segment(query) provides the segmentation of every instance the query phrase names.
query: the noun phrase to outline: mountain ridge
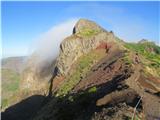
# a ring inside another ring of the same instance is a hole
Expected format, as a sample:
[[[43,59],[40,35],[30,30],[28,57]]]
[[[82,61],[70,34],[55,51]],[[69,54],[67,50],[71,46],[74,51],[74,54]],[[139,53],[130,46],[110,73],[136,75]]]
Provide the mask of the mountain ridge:
[[[134,111],[136,118],[141,119],[152,120],[160,118],[159,111],[160,101],[159,97],[160,89],[160,61],[160,47],[153,43],[143,40],[138,43],[129,43],[125,42],[114,35],[113,32],[108,32],[94,22],[84,19],[80,19],[73,29],[73,34],[62,41],[60,45],[60,53],[53,66],[49,66],[54,69],[52,76],[48,81],[48,85],[38,88],[41,85],[37,82],[34,83],[34,79],[31,80],[31,85],[29,88],[29,96],[39,94],[45,97],[42,103],[38,103],[33,115],[27,114],[25,115],[29,117],[24,118],[21,116],[16,120],[29,120],[52,120],[50,119],[59,120],[107,120],[111,119],[116,120],[132,119]],[[32,88],[36,88],[38,92],[32,93]],[[23,80],[23,85],[28,85],[27,81]],[[6,114],[4,111],[4,116],[8,113],[6,109]],[[137,105],[137,111],[134,110]],[[26,107],[29,111],[31,110]]]

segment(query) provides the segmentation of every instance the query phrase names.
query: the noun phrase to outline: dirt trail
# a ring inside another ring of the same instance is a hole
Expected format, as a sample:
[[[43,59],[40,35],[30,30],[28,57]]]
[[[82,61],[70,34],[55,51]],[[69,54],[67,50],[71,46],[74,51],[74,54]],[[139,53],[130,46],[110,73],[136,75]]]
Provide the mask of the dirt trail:
[[[134,69],[135,69],[133,74],[130,76],[132,77],[130,77],[126,80],[126,84],[129,86],[131,87],[129,88],[135,89],[137,93],[141,93],[142,91],[142,89],[138,82],[138,80],[140,76],[140,65],[136,65]]]
[[[145,92],[145,89],[147,88],[143,88],[138,81],[139,81],[140,78],[141,80],[141,72],[140,72],[142,68],[138,63],[136,66],[135,64],[134,70],[135,68],[133,75],[132,73],[131,77],[126,80],[126,84],[131,88],[135,90],[142,98],[143,108],[145,116],[145,119],[148,120],[154,120],[158,119],[156,120],[160,119],[160,98],[152,94]]]

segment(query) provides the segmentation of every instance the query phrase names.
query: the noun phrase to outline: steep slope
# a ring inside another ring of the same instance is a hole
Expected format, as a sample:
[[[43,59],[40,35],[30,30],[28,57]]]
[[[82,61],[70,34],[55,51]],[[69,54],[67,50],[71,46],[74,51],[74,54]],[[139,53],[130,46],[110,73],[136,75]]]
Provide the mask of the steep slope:
[[[106,47],[106,49],[112,46],[112,45],[116,46],[117,45],[116,42],[115,37],[113,34],[106,31],[95,23],[91,21],[82,19],[80,19],[75,26],[73,30],[73,35],[72,35],[64,40],[61,44],[60,49],[61,47],[59,58],[58,56],[57,64],[57,68],[58,74],[66,75],[70,69],[71,65],[81,56],[88,53],[92,50],[96,49],[100,44],[104,44],[104,47]]]
[[[121,45],[122,44],[118,44],[117,37],[111,32],[109,32],[105,30],[92,21],[87,20],[83,19],[80,19],[77,23],[73,29],[73,35],[72,35],[68,37],[61,43],[60,48],[60,53],[58,58],[56,62],[55,73],[58,77],[56,77],[53,81],[53,89],[57,89],[57,84],[62,84],[63,80],[66,79],[65,81],[70,81],[69,79],[73,79],[71,81],[75,81],[76,78],[76,82],[72,85],[73,86],[88,72],[93,65],[107,54],[111,50],[116,48],[123,49]],[[63,85],[66,86],[71,86],[71,85],[67,84],[69,85]]]

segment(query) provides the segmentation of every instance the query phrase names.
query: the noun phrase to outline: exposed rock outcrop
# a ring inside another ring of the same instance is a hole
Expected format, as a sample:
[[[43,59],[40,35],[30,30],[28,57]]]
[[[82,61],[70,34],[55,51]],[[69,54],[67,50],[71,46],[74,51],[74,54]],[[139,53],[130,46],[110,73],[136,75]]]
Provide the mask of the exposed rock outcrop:
[[[117,44],[116,38],[112,33],[108,32],[102,28],[94,22],[84,19],[80,19],[75,26],[73,30],[73,35],[72,35],[69,37],[68,37],[61,43],[60,48],[60,54],[57,60],[56,67],[57,67],[57,71],[59,75],[67,75],[73,63],[81,56],[88,53],[92,50],[97,48],[100,44],[105,43],[106,45],[106,49],[110,46],[116,46]]]
[[[76,24],[74,28],[73,29],[73,34],[81,33],[85,31],[83,30],[89,29],[90,30],[94,30],[98,32],[102,32],[107,31],[94,22],[86,19],[80,19]]]

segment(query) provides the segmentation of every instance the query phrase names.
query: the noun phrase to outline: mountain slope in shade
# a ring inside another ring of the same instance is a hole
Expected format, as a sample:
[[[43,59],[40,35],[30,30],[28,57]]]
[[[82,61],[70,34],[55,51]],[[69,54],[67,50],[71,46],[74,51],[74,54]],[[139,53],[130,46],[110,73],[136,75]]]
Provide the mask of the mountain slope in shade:
[[[115,36],[113,32],[108,32],[94,22],[86,19],[80,19],[73,29],[73,34],[65,39],[60,46],[60,53],[55,63],[54,73],[49,81],[49,86],[43,89],[48,91],[48,95],[39,101],[38,100],[39,97],[33,96],[28,99],[26,99],[14,106],[8,109],[2,114],[2,118],[6,118],[8,120],[16,119],[17,120],[79,120],[128,120],[133,118],[143,120],[153,120],[160,119],[160,53],[160,47],[153,43],[147,40],[143,40],[138,43],[126,43]],[[24,117],[17,111],[31,111],[33,113],[27,112]],[[37,103],[33,111],[31,99],[32,98],[34,103]],[[36,86],[37,84],[30,85],[30,87]],[[34,83],[34,78],[30,81]],[[27,84],[27,80],[23,82]]]

